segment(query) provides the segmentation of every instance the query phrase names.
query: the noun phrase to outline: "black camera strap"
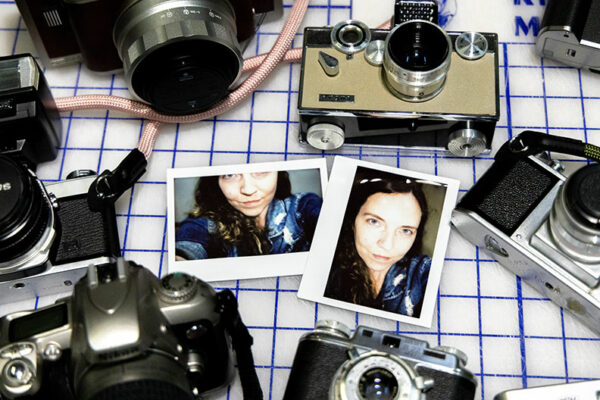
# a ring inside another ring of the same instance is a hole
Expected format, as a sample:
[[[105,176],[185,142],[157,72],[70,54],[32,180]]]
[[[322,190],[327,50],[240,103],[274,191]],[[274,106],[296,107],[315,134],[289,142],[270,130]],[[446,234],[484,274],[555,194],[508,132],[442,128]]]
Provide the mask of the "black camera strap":
[[[518,157],[525,157],[549,151],[586,158],[593,161],[600,162],[600,147],[575,139],[556,136],[533,131],[524,131],[503,146],[498,153],[506,154],[507,152]]]
[[[253,343],[253,339],[244,323],[243,322],[239,313],[237,300],[234,295],[230,290],[223,290],[217,294],[221,313],[227,330],[232,339],[232,344],[235,351],[244,400],[263,400],[263,394],[256,371],[251,347]]]

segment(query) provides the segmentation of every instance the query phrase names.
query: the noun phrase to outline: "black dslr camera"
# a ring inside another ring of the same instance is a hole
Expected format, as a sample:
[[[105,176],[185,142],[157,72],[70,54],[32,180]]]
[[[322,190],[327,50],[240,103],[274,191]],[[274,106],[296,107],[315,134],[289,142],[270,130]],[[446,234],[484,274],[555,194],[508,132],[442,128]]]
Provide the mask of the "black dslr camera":
[[[275,0],[132,0],[15,0],[45,65],[63,65],[82,60],[91,71],[106,72],[122,69],[131,92],[139,100],[149,103],[158,111],[173,114],[192,114],[209,108],[228,95],[230,88],[241,74],[243,64],[241,42],[254,34],[254,15],[275,9]]]
[[[427,342],[400,335],[395,335],[360,325],[352,337],[349,328],[337,321],[318,321],[315,330],[303,336],[300,340],[283,400],[344,400],[348,399],[433,400],[473,400],[477,384],[474,375],[464,368],[467,362],[466,357],[460,350],[448,347],[430,348]]]
[[[536,50],[539,55],[578,68],[588,68],[593,72],[600,73],[600,0],[547,0],[541,29],[536,40]]]
[[[4,79],[0,80],[0,201],[0,303],[11,302],[43,295],[67,291],[84,273],[88,264],[100,264],[120,255],[120,246],[113,202],[124,189],[122,178],[128,178],[127,184],[132,184],[142,173],[131,176],[129,168],[132,164],[143,169],[146,163],[144,156],[135,149],[118,168],[117,176],[107,170],[98,178],[93,171],[73,171],[65,181],[42,184],[33,171],[39,162],[55,159],[62,134],[60,118],[44,77],[32,56],[24,55],[0,58],[0,74]]]
[[[55,304],[38,310],[13,313],[0,320],[0,393],[7,398],[79,400],[119,399],[140,400],[191,400],[225,386],[231,381],[233,373],[231,338],[237,346],[239,368],[247,366],[240,362],[240,354],[250,353],[251,339],[238,314],[236,299],[230,291],[216,292],[207,284],[186,274],[171,274],[160,280],[144,268],[120,258],[105,265],[90,266],[86,276],[75,285],[72,297],[60,300]],[[257,382],[253,365],[247,370]]]
[[[461,200],[452,214],[452,225],[467,239],[484,250],[501,264],[519,276],[527,283],[542,294],[568,310],[590,327],[600,333],[600,165],[595,163],[584,166],[568,177],[562,174],[562,166],[548,157],[546,151],[569,154],[600,161],[600,148],[575,140],[530,131],[526,131],[505,144],[496,155],[494,163]]]
[[[392,30],[370,29],[360,21],[350,20],[341,22],[333,27],[305,28],[302,65],[299,91],[300,141],[322,150],[337,149],[345,143],[381,146],[446,149],[459,156],[473,156],[490,150],[496,124],[500,116],[499,95],[498,43],[497,33],[447,32],[435,23],[436,3],[397,0]]]

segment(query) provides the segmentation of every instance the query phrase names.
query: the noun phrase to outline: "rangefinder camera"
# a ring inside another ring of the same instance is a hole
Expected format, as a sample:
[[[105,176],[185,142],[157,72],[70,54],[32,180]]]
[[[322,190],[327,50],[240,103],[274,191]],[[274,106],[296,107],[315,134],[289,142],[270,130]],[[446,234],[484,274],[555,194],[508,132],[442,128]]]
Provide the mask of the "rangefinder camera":
[[[359,325],[352,337],[349,328],[340,322],[332,321],[318,321],[314,331],[307,333],[300,339],[286,390],[284,396],[284,400],[330,400],[353,399],[428,400],[473,399],[477,384],[473,374],[465,368],[467,356],[458,349],[447,347],[430,348],[427,342],[400,335],[396,335]]]
[[[192,400],[205,393],[221,388],[231,380],[233,373],[230,342],[221,310],[222,297],[207,284],[185,274],[171,274],[160,280],[145,268],[119,258],[103,265],[89,266],[86,276],[75,285],[72,297],[60,300],[53,305],[36,310],[13,313],[1,319],[0,354],[0,391],[5,398],[80,400],[119,399]]]
[[[254,15],[275,9],[275,0],[131,0],[15,0],[45,66],[57,66],[72,63],[82,59],[90,70],[98,72],[113,72],[122,68],[130,91],[137,99],[149,103],[158,111],[171,114],[190,114],[207,109],[228,95],[230,88],[241,74],[243,63],[242,50],[239,42],[247,39],[254,34]]]
[[[504,145],[497,154],[492,165],[461,200],[453,212],[451,223],[465,238],[485,251],[494,259],[517,275],[536,290],[570,312],[591,328],[600,333],[600,202],[600,165],[594,163],[581,168],[568,177],[562,174],[562,165],[552,160],[544,153],[522,157],[513,150],[514,140]],[[522,134],[535,134],[542,138],[567,140],[534,132],[523,132]]]
[[[499,117],[498,36],[493,33],[463,32],[448,32],[429,20],[420,19],[400,22],[390,30],[370,29],[362,22],[355,20],[342,21],[333,27],[311,27],[305,29],[298,105],[300,124],[300,141],[322,150],[333,150],[345,144],[449,150],[457,156],[471,156],[490,151],[495,127]]]
[[[553,400],[565,400],[569,399],[578,400],[597,400],[600,393],[600,381],[596,380],[590,381],[551,385],[521,389],[511,390],[500,393],[494,397],[494,400],[530,400],[534,399]]]
[[[600,74],[600,0],[547,0],[541,28],[536,41],[536,50],[539,55],[577,68],[585,68]]]

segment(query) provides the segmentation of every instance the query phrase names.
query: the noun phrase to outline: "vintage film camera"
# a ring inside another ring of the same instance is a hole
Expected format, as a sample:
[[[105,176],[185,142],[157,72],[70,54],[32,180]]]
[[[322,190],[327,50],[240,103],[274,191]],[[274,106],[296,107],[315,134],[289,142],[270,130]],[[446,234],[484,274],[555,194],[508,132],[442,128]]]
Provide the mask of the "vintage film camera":
[[[343,143],[381,146],[447,149],[458,156],[473,156],[490,150],[495,126],[499,118],[498,37],[492,33],[460,32],[447,32],[427,18],[428,13],[417,10],[413,13],[399,15],[400,8],[396,7],[393,30],[370,29],[360,21],[352,20],[341,22],[334,27],[306,28],[304,36],[304,49],[299,90],[300,142],[307,142],[317,149],[328,150],[339,148]],[[405,21],[414,16],[421,19]]]
[[[235,298],[229,290],[217,293],[208,284],[185,274],[171,274],[159,280],[147,269],[119,258],[107,264],[89,267],[86,276],[75,285],[72,297],[59,300],[55,304],[37,310],[13,313],[1,319],[0,354],[0,393],[8,398],[79,400],[104,399],[131,399],[148,400],[197,399],[200,395],[222,388],[230,382],[234,373],[230,339],[237,343],[236,351],[250,354],[251,337],[240,319]],[[253,366],[239,364],[257,379]]]
[[[318,321],[314,331],[304,335],[300,340],[283,400],[300,400],[393,399],[430,400],[473,399],[477,383],[472,373],[464,368],[466,364],[466,356],[458,349],[447,347],[430,348],[427,342],[400,335],[395,335],[367,327],[359,326],[352,337],[348,327],[337,321]]]
[[[600,160],[600,148],[575,140],[526,131],[504,145],[496,155],[494,163],[461,200],[452,214],[452,224],[467,239],[484,250],[501,264],[519,276],[532,287],[572,313],[591,328],[600,333],[600,165],[596,163],[584,166],[568,177],[560,173],[562,166],[545,156],[544,150]]]
[[[275,9],[275,0],[131,0],[17,0],[16,3],[45,65],[64,65],[82,59],[91,71],[106,72],[123,69],[130,91],[137,99],[149,103],[159,111],[172,114],[190,114],[207,109],[225,97],[241,73],[243,62],[240,42],[249,38],[254,32],[254,15]]]
[[[55,159],[62,134],[60,118],[44,77],[30,54],[0,58],[0,130],[2,134],[0,138],[0,304],[71,290],[70,286],[80,278],[89,264],[99,264],[121,254],[114,205],[116,198],[143,173],[146,163],[144,156],[137,149],[129,155],[116,170],[116,174],[106,171],[98,178],[92,171],[73,171],[65,181],[43,184],[33,172],[39,162]],[[131,170],[132,164],[135,168],[133,176]]]
[[[596,0],[547,0],[541,29],[536,40],[536,50],[539,55],[577,68],[588,68],[593,72],[600,73],[600,1]]]

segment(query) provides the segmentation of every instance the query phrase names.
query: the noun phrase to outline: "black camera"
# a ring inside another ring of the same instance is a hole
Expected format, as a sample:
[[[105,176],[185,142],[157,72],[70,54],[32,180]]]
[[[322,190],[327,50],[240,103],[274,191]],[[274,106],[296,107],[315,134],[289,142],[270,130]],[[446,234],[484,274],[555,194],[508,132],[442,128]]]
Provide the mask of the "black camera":
[[[242,51],[239,42],[248,39],[254,32],[254,15],[275,9],[275,0],[188,0],[184,1],[168,0],[113,0],[16,0],[17,4],[45,65],[62,65],[78,61],[81,57],[89,70],[101,72],[115,71],[122,68],[131,93],[140,100],[149,103],[160,112],[183,115],[206,110],[227,96],[230,88],[241,74],[243,64]]]
[[[0,340],[0,393],[8,398],[79,400],[121,399],[158,400],[190,400],[223,387],[231,381],[234,372],[232,358],[231,343],[245,327],[239,318],[235,296],[228,290],[218,293],[206,283],[185,274],[171,274],[160,280],[145,268],[119,258],[107,264],[89,267],[86,276],[75,285],[72,297],[59,300],[55,304],[37,310],[13,313],[0,320],[1,333]]]
[[[484,250],[501,264],[516,274],[535,289],[572,313],[593,329],[600,331],[600,165],[595,163],[584,166],[568,177],[562,174],[562,165],[548,157],[545,151],[569,154],[600,160],[600,151],[598,147],[575,140],[526,131],[505,144],[496,155],[494,163],[460,201],[452,215],[452,225],[467,239]]]
[[[600,73],[600,0],[547,0],[541,28],[536,41],[536,50],[539,55],[577,68],[588,68],[593,72]]]
[[[499,96],[498,42],[497,34],[470,32],[446,32],[436,24],[430,7],[418,6],[419,2],[401,1],[397,3],[418,3],[409,10],[397,5],[392,30],[370,29],[360,21],[353,20],[343,21],[332,27],[306,28],[304,36],[302,66],[299,90],[300,140],[322,150],[336,149],[345,143],[381,146],[447,149],[458,156],[471,156],[490,150],[496,124],[500,115]]]
[[[318,321],[314,331],[304,335],[300,340],[283,400],[309,400],[382,399],[398,400],[403,399],[427,400],[473,399],[477,384],[474,375],[465,368],[467,356],[458,349],[447,347],[430,348],[427,342],[366,327],[359,326],[352,337],[348,327],[336,321]]]
[[[34,173],[38,163],[54,159],[62,136],[60,117],[42,72],[29,54],[0,58],[0,72],[3,78],[0,82],[0,207],[0,303],[67,291],[84,274],[86,265],[102,263],[121,254],[113,202],[116,196],[106,196],[110,191],[104,190],[103,183],[109,181],[112,175],[107,171],[99,178],[91,171],[74,171],[65,181],[43,184]],[[136,150],[126,158],[120,167],[130,165],[132,160],[145,166],[145,157]]]

